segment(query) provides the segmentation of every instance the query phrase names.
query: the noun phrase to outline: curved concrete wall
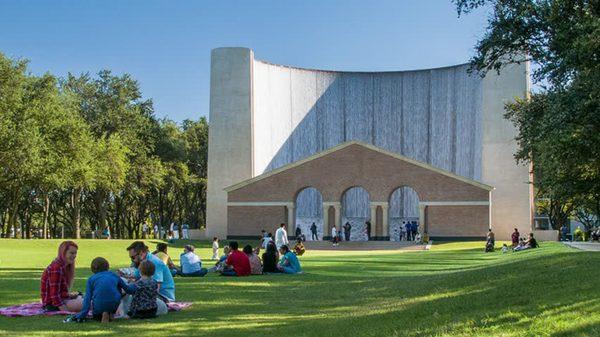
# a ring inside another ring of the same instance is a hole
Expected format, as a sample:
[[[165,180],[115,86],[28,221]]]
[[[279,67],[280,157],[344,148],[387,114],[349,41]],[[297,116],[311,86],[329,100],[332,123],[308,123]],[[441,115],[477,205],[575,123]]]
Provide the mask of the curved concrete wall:
[[[302,69],[271,64],[254,60],[253,67],[253,110],[254,176],[261,174],[325,150],[340,143],[353,140],[359,140],[476,180],[481,179],[481,128],[482,106],[482,77],[467,74],[467,65],[419,71],[373,73],[336,72]],[[349,197],[345,196],[347,216],[351,217],[369,208],[368,197],[356,193]],[[316,200],[317,194],[296,204],[300,213],[306,213],[305,209],[316,209],[309,200]],[[393,197],[415,205],[408,205],[407,209],[416,209],[416,200],[403,193],[397,193]]]
[[[518,96],[523,97],[528,89],[528,70],[526,65],[508,67],[501,75],[491,74],[484,78],[468,74],[466,65],[424,70],[397,72],[337,72],[305,69],[276,65],[254,59],[252,51],[244,48],[220,48],[213,51],[211,69],[211,95],[207,221],[208,235],[226,235],[226,195],[223,188],[309,156],[350,140],[359,140],[496,187],[492,197],[494,223],[507,228],[518,227],[528,231],[530,212],[527,169],[515,165],[512,155],[516,146],[514,139],[515,132],[510,123],[502,118],[504,104]],[[298,201],[296,212],[310,218],[320,216],[317,191],[306,191]],[[386,201],[405,205],[396,217],[410,217],[408,210],[415,209],[416,199],[403,192],[392,195],[393,200],[369,200],[374,202]],[[365,198],[357,194],[347,201],[349,214],[360,214]]]

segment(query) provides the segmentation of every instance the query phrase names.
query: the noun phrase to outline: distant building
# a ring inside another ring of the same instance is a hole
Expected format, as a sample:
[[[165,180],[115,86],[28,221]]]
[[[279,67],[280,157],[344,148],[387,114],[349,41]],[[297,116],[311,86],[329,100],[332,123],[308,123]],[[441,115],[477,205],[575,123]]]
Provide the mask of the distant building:
[[[207,210],[207,236],[236,237],[256,235],[263,228],[274,228],[279,221],[289,223],[288,234],[298,225],[305,234],[314,221],[321,236],[330,232],[331,226],[351,222],[354,239],[366,239],[364,223],[371,220],[371,238],[388,241],[403,221],[418,221],[420,231],[428,230],[430,237],[483,237],[490,225],[499,237],[507,239],[515,226],[524,233],[532,230],[532,200],[528,168],[516,165],[513,155],[517,147],[514,127],[504,117],[504,104],[526,95],[529,89],[529,67],[527,63],[508,66],[498,74],[491,72],[484,77],[469,73],[467,64],[441,68],[398,72],[344,72],[306,69],[277,65],[255,59],[252,50],[244,48],[219,48],[212,51]],[[335,157],[344,167],[331,162]],[[347,158],[348,153],[363,157]],[[244,196],[242,190],[253,194]]]

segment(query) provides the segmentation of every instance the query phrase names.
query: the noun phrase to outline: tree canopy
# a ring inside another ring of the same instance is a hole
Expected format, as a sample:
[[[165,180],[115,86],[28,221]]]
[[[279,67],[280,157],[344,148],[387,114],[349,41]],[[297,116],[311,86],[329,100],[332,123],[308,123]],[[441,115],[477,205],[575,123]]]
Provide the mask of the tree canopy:
[[[204,117],[196,121],[186,120],[181,123],[155,118],[152,101],[143,97],[139,84],[129,75],[114,76],[108,69],[95,74],[68,75],[61,79],[49,74],[34,76],[28,72],[27,61],[9,59],[0,53],[0,212],[0,227],[2,235],[53,237],[69,236],[78,237],[109,227],[115,236],[123,238],[140,237],[142,223],[166,227],[170,222],[185,223],[192,228],[204,227],[206,196],[206,175],[208,124]]]
[[[463,15],[479,7],[488,6],[491,10],[485,35],[477,42],[475,55],[471,60],[472,68],[484,74],[488,71],[499,71],[508,63],[531,61],[538,67],[533,73],[533,80],[540,85],[541,90],[524,99],[519,99],[507,105],[506,116],[518,129],[517,141],[519,147],[515,155],[516,160],[523,164],[533,164],[534,183],[539,195],[551,199],[557,210],[551,218],[553,227],[558,228],[564,224],[569,215],[574,215],[582,220],[591,214],[600,219],[600,1],[568,0],[455,0],[458,14]],[[593,221],[586,224],[591,227]]]

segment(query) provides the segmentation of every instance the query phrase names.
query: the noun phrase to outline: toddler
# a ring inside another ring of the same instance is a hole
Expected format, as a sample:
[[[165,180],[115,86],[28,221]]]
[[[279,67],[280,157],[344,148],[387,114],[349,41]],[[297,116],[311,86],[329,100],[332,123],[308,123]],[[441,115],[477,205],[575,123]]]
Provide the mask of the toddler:
[[[157,309],[158,284],[152,277],[155,271],[155,267],[153,263],[147,260],[141,263],[139,267],[141,278],[135,282],[135,291],[133,294],[127,315],[131,318],[137,319],[152,318],[156,317]]]

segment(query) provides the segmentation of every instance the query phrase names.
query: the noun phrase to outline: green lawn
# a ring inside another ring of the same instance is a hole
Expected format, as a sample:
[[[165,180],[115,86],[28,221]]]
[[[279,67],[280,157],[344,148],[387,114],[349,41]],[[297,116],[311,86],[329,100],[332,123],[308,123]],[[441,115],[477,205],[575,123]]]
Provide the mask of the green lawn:
[[[540,249],[515,253],[482,253],[483,242],[436,244],[431,251],[409,252],[309,252],[300,259],[306,274],[295,276],[283,275],[224,278],[213,275],[202,278],[176,278],[176,293],[178,300],[194,302],[193,308],[148,321],[120,320],[107,325],[91,322],[83,324],[62,324],[62,317],[0,318],[0,336],[65,336],[72,331],[79,335],[104,336],[395,336],[600,336],[600,254],[577,251],[555,243],[543,243]],[[59,241],[0,240],[0,307],[39,300],[39,278],[43,269],[54,257]],[[80,240],[75,289],[83,291],[91,259],[96,256],[105,256],[111,263],[111,268],[127,266],[128,258],[125,248],[130,241],[102,241]],[[209,252],[208,243],[195,243],[202,247],[200,255],[208,265]],[[170,246],[171,256],[177,256],[182,249]]]

